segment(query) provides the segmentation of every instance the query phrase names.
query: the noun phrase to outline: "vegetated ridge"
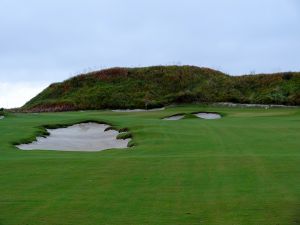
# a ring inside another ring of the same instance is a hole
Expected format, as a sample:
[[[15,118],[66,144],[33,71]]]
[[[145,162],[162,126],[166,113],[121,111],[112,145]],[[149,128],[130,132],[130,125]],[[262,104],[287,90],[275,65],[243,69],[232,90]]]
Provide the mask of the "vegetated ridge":
[[[153,108],[173,104],[198,102],[201,103],[224,102],[264,104],[275,104],[300,105],[300,73],[292,72],[269,74],[264,74],[237,76],[230,76],[221,72],[211,69],[192,66],[153,66],[155,67],[131,68],[112,68],[79,75],[60,83],[54,83],[28,102],[22,108],[23,111],[43,112],[52,111],[66,111],[75,110],[98,109]]]

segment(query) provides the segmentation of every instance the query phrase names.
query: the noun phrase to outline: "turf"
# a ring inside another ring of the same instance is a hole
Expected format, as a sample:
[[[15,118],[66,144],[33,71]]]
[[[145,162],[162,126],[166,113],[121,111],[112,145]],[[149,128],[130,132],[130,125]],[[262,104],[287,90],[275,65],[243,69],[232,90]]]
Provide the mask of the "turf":
[[[9,114],[0,124],[0,225],[72,225],[76,224],[95,225],[199,225],[279,225],[300,224],[300,109],[257,109],[221,108],[187,105],[186,106],[169,108],[165,111],[134,113],[118,113],[107,111],[97,111],[31,114]],[[135,146],[127,150],[110,150],[94,153],[43,151],[22,151],[15,148],[12,143],[29,140],[42,131],[40,127],[44,125],[60,125],[74,123],[88,120],[104,121],[119,128],[128,128],[133,136]],[[210,111],[222,113],[223,118],[219,120],[206,120],[190,117],[177,121],[165,121],[160,118],[180,113],[190,113],[199,111]]]

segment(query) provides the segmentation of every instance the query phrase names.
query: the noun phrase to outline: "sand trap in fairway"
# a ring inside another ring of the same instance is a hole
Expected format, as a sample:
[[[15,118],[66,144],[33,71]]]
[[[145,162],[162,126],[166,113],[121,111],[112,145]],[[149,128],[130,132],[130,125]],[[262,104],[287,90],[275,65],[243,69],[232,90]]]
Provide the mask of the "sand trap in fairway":
[[[205,119],[220,119],[221,117],[222,116],[216,113],[195,113],[197,114],[193,114],[200,118]]]
[[[4,116],[0,116],[0,120],[1,120],[5,118]]]
[[[111,110],[114,112],[145,112],[160,111],[165,110],[164,106],[163,108],[158,108],[146,110],[147,109],[125,109]]]
[[[130,139],[121,140],[116,138],[119,132],[115,130],[111,130],[105,131],[105,129],[110,126],[104,124],[90,123],[84,123],[80,124],[76,124],[66,128],[50,129],[46,130],[51,134],[47,137],[38,137],[37,140],[29,144],[23,144],[15,146],[22,150],[49,150],[72,151],[99,151],[107,149],[118,148],[127,148],[128,143]]]
[[[233,107],[250,108],[263,108],[267,109],[272,108],[298,108],[298,106],[279,105],[269,104],[247,104],[237,103],[225,102],[221,102],[219,103],[215,103],[212,105],[221,106]]]
[[[176,120],[180,120],[184,118],[184,115],[173,115],[175,116],[172,116],[168,117],[162,119],[164,120],[169,120],[173,121]]]

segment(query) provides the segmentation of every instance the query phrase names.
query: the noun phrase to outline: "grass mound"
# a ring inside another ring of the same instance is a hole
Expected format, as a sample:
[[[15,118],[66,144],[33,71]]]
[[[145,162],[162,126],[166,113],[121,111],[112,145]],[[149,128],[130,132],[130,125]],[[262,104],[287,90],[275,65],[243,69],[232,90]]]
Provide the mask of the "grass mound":
[[[198,102],[224,102],[249,103],[300,105],[300,73],[289,73],[267,74],[233,77],[218,71],[206,68],[201,68],[193,66],[154,66],[156,67],[134,68],[113,68],[76,76],[61,83],[55,83],[51,85],[38,95],[32,99],[22,107],[22,111],[34,111],[38,112],[55,111],[65,111],[95,109],[125,109],[142,108],[147,109],[156,108],[171,104]]]

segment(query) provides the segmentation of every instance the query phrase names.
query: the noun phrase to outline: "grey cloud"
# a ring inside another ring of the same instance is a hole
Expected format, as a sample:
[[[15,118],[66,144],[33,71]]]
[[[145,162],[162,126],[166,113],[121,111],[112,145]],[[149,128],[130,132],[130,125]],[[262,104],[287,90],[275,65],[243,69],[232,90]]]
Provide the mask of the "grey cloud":
[[[59,81],[88,68],[97,68],[113,66],[142,66],[160,64],[170,64],[176,62],[212,67],[233,74],[239,74],[248,73],[253,70],[257,72],[273,72],[277,70],[300,70],[300,66],[296,59],[300,57],[300,31],[298,27],[300,17],[299,4],[296,0],[254,0],[250,1],[230,0],[203,0],[171,1],[147,0],[143,1],[133,0],[106,0],[66,1],[51,0],[40,1],[34,0],[23,1],[13,0],[2,0],[0,4],[0,81]]]

